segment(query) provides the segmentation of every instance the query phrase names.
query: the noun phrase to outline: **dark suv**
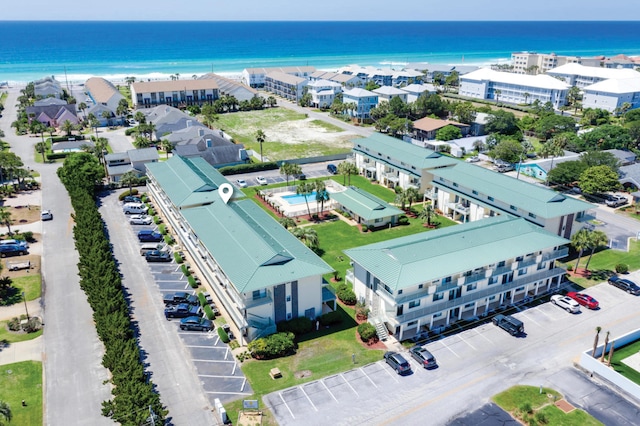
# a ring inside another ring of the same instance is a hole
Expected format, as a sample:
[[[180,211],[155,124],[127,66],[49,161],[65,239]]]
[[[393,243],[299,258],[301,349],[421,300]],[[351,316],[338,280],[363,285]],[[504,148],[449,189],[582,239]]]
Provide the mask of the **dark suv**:
[[[333,164],[328,164],[327,167],[327,171],[334,175],[335,175],[338,173],[337,166]]]
[[[401,375],[408,374],[412,372],[411,367],[407,360],[400,354],[396,352],[390,352],[385,352],[384,357],[386,363],[390,365],[397,373]]]
[[[25,245],[16,243],[17,244],[0,244],[0,257],[3,257],[17,255],[23,255],[27,254],[27,249]]]
[[[138,240],[141,242],[160,242],[164,239],[163,238],[162,234],[159,233],[151,230],[142,230],[138,232]]]
[[[609,284],[613,285],[625,291],[630,294],[636,295],[640,295],[640,287],[635,283],[627,279],[623,279],[617,276],[613,276],[608,279]]]
[[[163,301],[166,306],[171,306],[186,303],[191,305],[195,305],[199,306],[200,304],[198,297],[192,294],[185,292],[178,292],[174,293],[170,293],[163,296]]]

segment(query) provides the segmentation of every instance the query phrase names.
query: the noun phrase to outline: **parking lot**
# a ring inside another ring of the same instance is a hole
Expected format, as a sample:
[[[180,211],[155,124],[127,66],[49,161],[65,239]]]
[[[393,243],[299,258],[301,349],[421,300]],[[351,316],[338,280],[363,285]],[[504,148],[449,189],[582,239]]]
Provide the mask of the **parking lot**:
[[[400,376],[382,360],[372,364],[359,366],[349,371],[264,396],[264,402],[273,411],[279,425],[310,424],[413,424],[429,417],[429,424],[447,424],[466,412],[475,410],[486,403],[491,396],[515,384],[524,384],[552,386],[565,394],[570,401],[579,405],[579,401],[572,400],[572,387],[562,388],[564,381],[556,379],[561,374],[575,374],[572,363],[582,349],[592,346],[595,326],[599,326],[615,335],[636,327],[626,319],[619,319],[622,312],[637,319],[640,315],[640,298],[629,295],[606,284],[589,289],[588,293],[600,301],[600,310],[590,311],[582,306],[580,314],[571,314],[548,302],[513,315],[525,323],[525,336],[514,337],[490,323],[424,345],[437,359],[439,368],[425,371],[406,351],[402,353],[411,365],[413,374]],[[638,419],[628,419],[630,425]]]

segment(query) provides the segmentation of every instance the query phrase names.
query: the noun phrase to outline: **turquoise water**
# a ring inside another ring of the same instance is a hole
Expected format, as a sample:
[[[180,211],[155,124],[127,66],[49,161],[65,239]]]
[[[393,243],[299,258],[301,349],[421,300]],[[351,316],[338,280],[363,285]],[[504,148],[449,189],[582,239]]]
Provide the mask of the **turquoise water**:
[[[282,196],[282,199],[288,203],[289,205],[293,205],[304,204],[305,202],[305,198],[303,195],[295,194],[290,194],[292,195],[288,195]],[[316,191],[313,191],[312,193],[308,195],[306,200],[309,201],[314,201],[316,196]]]
[[[0,81],[28,82],[53,74],[59,81],[84,82],[88,77],[97,76],[119,81],[130,75],[143,79],[166,79],[177,72],[182,79],[209,72],[237,75],[246,67],[308,65],[325,70],[335,70],[351,63],[398,69],[408,62],[422,62],[456,64],[487,64],[509,61],[512,52],[522,50],[585,56],[627,54],[640,54],[640,24],[636,22],[427,22],[114,22],[54,22],[0,21]]]

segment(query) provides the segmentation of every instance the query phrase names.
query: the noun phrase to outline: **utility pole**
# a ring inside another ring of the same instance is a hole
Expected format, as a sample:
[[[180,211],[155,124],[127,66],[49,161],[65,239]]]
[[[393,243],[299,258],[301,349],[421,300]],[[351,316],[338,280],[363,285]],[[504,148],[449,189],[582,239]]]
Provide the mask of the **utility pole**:
[[[25,295],[25,292],[22,292],[22,296],[24,301],[26,314],[27,318],[27,320],[29,320],[29,316],[27,307],[27,303]]]

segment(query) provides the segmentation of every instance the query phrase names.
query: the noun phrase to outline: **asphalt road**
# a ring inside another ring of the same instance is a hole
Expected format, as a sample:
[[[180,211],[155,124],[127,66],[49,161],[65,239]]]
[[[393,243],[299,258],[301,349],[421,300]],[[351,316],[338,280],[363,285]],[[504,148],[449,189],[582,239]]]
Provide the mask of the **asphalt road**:
[[[588,290],[590,294],[600,301],[602,308],[596,311],[582,310],[581,314],[570,314],[549,303],[525,310],[514,315],[525,324],[526,337],[516,338],[489,323],[426,345],[438,360],[439,368],[425,371],[407,354],[414,371],[410,376],[398,376],[383,360],[344,373],[269,394],[263,399],[281,425],[355,425],[427,424],[433,425],[482,423],[452,423],[477,411],[477,421],[485,416],[490,397],[516,384],[551,387],[559,391],[573,404],[588,411],[606,424],[627,425],[640,424],[640,413],[635,402],[629,401],[601,386],[572,367],[582,351],[591,347],[596,326],[617,336],[636,328],[640,315],[640,297],[629,295],[607,284],[602,284]],[[639,272],[630,276],[638,282]]]

